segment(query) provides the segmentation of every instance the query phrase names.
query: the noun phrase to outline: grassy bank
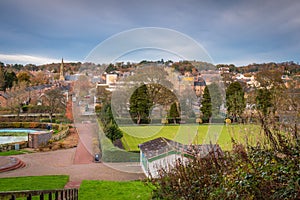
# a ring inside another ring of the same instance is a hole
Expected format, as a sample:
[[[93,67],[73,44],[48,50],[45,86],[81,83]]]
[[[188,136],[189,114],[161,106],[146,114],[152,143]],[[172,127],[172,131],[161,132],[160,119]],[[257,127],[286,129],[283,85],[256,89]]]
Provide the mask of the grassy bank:
[[[0,152],[0,156],[8,156],[17,155],[21,154],[32,153],[32,151],[24,150],[9,150],[11,151]]]
[[[135,126],[119,127],[123,132],[123,136],[122,141],[123,145],[127,151],[139,151],[138,145],[145,142],[159,137],[163,137],[174,140],[181,143],[186,144],[198,144],[209,143],[210,141],[215,142],[219,144],[223,150],[231,150],[232,148],[231,137],[243,144],[249,143],[250,144],[256,144],[257,141],[263,139],[260,133],[260,126],[250,124],[246,125],[227,125],[229,126],[215,124],[211,125],[205,124],[203,125],[187,125],[151,126]]]
[[[96,181],[92,180],[94,181],[83,181],[80,187],[79,192],[79,199],[82,200],[88,200],[92,199],[103,200],[111,199],[116,200],[129,200],[133,199],[146,200],[151,199],[152,194],[152,190],[153,189],[148,186],[146,186],[143,182],[139,181],[115,182],[117,181]]]
[[[20,177],[4,178],[0,178],[0,191],[11,191],[30,190],[43,190],[60,189],[64,188],[65,184],[69,181],[69,176],[63,175],[52,175],[50,176],[36,176]]]
[[[118,200],[136,199],[145,200],[151,199],[153,188],[145,184],[141,181],[125,181],[121,182],[115,181],[106,181],[84,180],[81,185],[79,191],[79,200],[89,200],[93,199],[98,200],[105,200],[109,199]],[[68,181],[70,177],[63,175],[53,175],[51,176],[36,176],[20,177],[4,178],[0,178],[0,191],[9,191],[32,190],[41,190],[62,189]]]

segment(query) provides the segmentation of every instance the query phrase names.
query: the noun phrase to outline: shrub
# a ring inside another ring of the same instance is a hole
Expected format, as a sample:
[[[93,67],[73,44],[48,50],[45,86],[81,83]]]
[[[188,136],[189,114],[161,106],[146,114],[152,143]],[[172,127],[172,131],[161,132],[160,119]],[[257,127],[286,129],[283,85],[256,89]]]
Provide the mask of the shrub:
[[[138,162],[139,160],[139,153],[135,153],[129,152],[126,151],[114,146],[110,139],[105,136],[104,132],[100,129],[99,131],[100,145],[102,157],[101,160],[105,162]],[[103,126],[101,122],[98,123]]]
[[[299,179],[300,175],[300,164],[299,166],[300,154],[299,143],[290,144],[288,153],[284,153],[275,151],[271,148],[267,148],[260,146],[250,147],[244,147],[243,145],[237,144],[233,140],[233,152],[227,152],[222,156],[215,157],[213,153],[211,157],[201,158],[197,157],[197,153],[186,163],[178,160],[175,166],[169,171],[161,170],[158,179],[149,179],[157,187],[154,191],[154,198],[163,199],[299,199],[300,195]]]
[[[161,118],[161,123],[165,125],[166,124],[168,124],[168,120],[164,118],[162,120]]]
[[[106,127],[105,128],[105,135],[113,142],[123,137],[123,133],[122,132],[118,127],[116,124],[111,123]]]
[[[231,124],[231,119],[227,118],[225,120],[226,125],[227,124]]]
[[[196,121],[196,123],[202,124],[203,122],[201,118],[197,118]]]

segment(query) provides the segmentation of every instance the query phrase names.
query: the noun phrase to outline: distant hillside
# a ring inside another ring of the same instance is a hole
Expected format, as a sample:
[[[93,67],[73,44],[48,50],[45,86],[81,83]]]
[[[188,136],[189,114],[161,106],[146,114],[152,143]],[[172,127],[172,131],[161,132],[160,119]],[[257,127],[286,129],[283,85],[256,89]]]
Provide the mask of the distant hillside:
[[[258,64],[250,64],[246,66],[239,67],[239,71],[243,73],[255,72],[265,70],[280,70],[284,72],[285,73],[293,74],[297,74],[300,73],[300,65],[291,61],[291,62],[274,63],[274,62]]]
[[[279,70],[283,72],[283,74],[289,74],[291,75],[296,74],[300,74],[300,65],[291,61],[290,62],[274,63],[275,62],[257,64],[255,63],[244,66],[236,67],[236,66],[232,64],[228,65],[224,64],[219,64],[218,63],[217,68],[224,67],[228,67],[230,72],[244,73],[259,72],[257,71],[268,70]]]
[[[293,75],[296,74],[300,74],[300,65],[292,61],[279,63],[273,63],[275,62],[256,64],[257,63],[250,64],[246,66],[240,66],[238,67],[233,64],[219,64],[215,66],[209,63],[202,62],[196,61],[184,61],[174,62],[169,60],[165,62],[163,61],[142,61],[139,63],[132,63],[128,62],[126,63],[122,62],[113,64],[109,64],[106,70],[107,74],[108,73],[115,70],[122,71],[127,71],[138,66],[142,64],[148,63],[164,64],[172,67],[183,74],[185,72],[192,72],[196,69],[205,70],[214,70],[216,66],[218,68],[225,67],[229,68],[229,71],[232,72],[243,73],[243,74],[247,73],[256,72],[264,70],[281,70],[285,74]],[[13,69],[14,71],[27,70],[31,71],[48,70],[54,72],[58,72],[61,63],[57,63],[38,65],[29,64],[25,65],[17,64],[6,65],[0,61],[0,67],[9,68]],[[76,71],[85,69],[85,64],[91,65],[96,65],[92,63],[83,63],[78,62],[76,63],[64,63],[64,67],[66,72],[71,74]]]
[[[2,67],[8,69],[8,68],[16,72],[21,71],[43,71],[47,70],[55,73],[59,72],[61,63],[55,63],[38,65],[30,64],[25,65],[19,64],[6,64],[6,65],[2,62],[0,62],[0,67]],[[82,64],[80,62],[76,63],[72,63],[64,63],[64,68],[65,72],[74,72],[78,71]]]

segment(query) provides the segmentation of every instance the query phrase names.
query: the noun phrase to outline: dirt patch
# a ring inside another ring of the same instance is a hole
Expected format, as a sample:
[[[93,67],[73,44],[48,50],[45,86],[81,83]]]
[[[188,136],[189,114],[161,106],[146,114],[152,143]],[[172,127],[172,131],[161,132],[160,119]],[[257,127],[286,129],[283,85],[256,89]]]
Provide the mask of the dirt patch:
[[[52,142],[52,143],[45,147],[40,147],[42,148],[37,149],[37,151],[51,151],[61,149],[65,149],[77,147],[79,138],[78,135],[78,134],[75,128],[70,128],[69,131],[69,133],[67,137],[59,141]]]
[[[125,149],[122,143],[121,139],[116,139],[118,140],[114,141],[113,145],[114,143],[114,147],[115,146],[121,149]]]

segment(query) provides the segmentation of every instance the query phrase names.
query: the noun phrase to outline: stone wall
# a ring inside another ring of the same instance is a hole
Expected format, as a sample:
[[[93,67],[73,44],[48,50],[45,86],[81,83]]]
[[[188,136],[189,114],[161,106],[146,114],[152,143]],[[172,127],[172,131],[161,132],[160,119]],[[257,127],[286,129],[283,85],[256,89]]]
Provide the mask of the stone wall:
[[[42,131],[44,132],[40,132],[30,133],[28,135],[28,146],[31,148],[37,148],[42,147],[47,145],[52,136],[53,131]]]
[[[43,138],[39,139],[37,137],[36,141],[42,141],[39,143],[35,144],[33,148],[37,148],[43,145],[40,144],[44,144],[47,145],[50,140],[54,141],[58,141],[68,136],[69,134],[69,126],[64,124],[51,124],[52,128],[58,130],[59,132],[55,134],[51,134],[51,136],[48,140],[49,134],[46,136],[39,136]],[[25,122],[0,122],[0,128],[32,128],[47,129],[48,123],[26,122]],[[14,150],[15,148],[15,144],[19,143],[19,149],[21,149],[29,147],[29,142],[25,141],[24,142],[10,143],[4,144],[0,144],[0,152],[5,151]],[[50,131],[44,131],[48,133]]]
[[[61,130],[59,133],[55,134],[53,134],[51,140],[56,141],[58,141],[68,136],[69,134],[69,127],[65,127],[65,129]]]
[[[0,144],[0,152],[7,152],[5,151],[15,150],[16,143],[17,144],[19,144],[19,149],[27,148],[28,146],[28,142],[26,141],[22,141],[24,142],[9,143],[4,144]]]

